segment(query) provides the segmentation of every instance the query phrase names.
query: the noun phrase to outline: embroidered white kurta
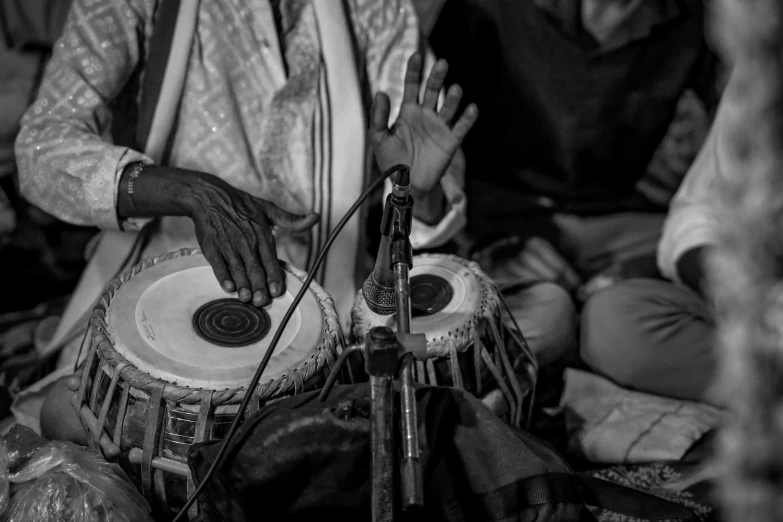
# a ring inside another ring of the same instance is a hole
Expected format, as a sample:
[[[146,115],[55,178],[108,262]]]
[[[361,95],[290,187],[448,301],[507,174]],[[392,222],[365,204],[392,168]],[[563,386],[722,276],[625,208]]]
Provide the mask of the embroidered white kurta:
[[[283,33],[279,39],[269,0],[211,0],[201,2],[169,161],[171,165],[213,173],[250,194],[273,201],[286,210],[296,213],[319,209],[314,165],[314,143],[319,133],[316,107],[319,84],[325,74],[317,22],[312,4],[307,0],[284,0],[281,4]],[[65,221],[108,229],[135,228],[135,222],[119,223],[116,212],[116,196],[121,172],[128,163],[147,159],[141,152],[112,144],[109,132],[112,116],[108,104],[120,91],[145,53],[157,0],[76,0],[44,78],[38,98],[26,115],[16,145],[22,191],[28,199]],[[417,20],[409,0],[351,0],[347,3],[361,72],[372,93],[382,90],[391,95],[393,114],[400,103],[406,59],[419,47]],[[190,221],[169,219],[143,255],[147,256],[195,244]],[[310,235],[277,238],[281,257],[306,269]],[[418,247],[427,246],[427,233],[414,235]],[[450,215],[449,220],[461,223],[465,217]],[[438,228],[438,242],[443,242],[442,227]]]

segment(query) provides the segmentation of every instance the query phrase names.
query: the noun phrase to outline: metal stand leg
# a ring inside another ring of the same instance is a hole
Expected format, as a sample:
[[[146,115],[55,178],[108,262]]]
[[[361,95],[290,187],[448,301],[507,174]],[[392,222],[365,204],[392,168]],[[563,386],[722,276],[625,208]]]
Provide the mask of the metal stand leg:
[[[418,434],[417,406],[413,386],[413,373],[414,359],[411,354],[407,354],[403,357],[400,371],[402,412],[401,425],[403,440],[403,455],[401,475],[402,507],[407,512],[417,511],[423,507],[423,482],[420,458],[420,448]],[[399,332],[410,333],[410,298],[408,264],[404,262],[398,262],[394,264],[395,279],[395,290],[397,314],[397,326]],[[405,258],[405,252],[410,250],[410,243],[404,240],[401,246],[393,250],[392,259]]]
[[[393,331],[385,327],[375,327],[366,335],[365,369],[370,377],[371,403],[371,422],[372,518],[373,522],[389,522],[393,520],[394,491],[393,484],[394,473],[392,425],[393,421],[393,399],[392,382],[397,365],[398,345]]]
[[[350,355],[358,351],[363,351],[364,347],[364,344],[354,344],[345,349],[338,358],[328,377],[324,386],[320,391],[318,400],[321,402],[325,401],[334,385],[345,362]]]

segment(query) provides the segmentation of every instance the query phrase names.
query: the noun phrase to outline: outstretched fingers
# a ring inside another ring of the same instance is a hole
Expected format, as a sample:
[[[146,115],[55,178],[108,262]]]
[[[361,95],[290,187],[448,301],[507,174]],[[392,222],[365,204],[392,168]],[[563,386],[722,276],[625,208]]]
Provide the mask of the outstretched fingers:
[[[460,144],[478,119],[478,108],[475,104],[471,103],[459,118],[453,127],[452,132]]]
[[[402,103],[417,103],[421,80],[422,58],[419,53],[414,53],[409,59],[407,65],[404,82],[404,87]]]
[[[374,98],[371,110],[371,116],[370,131],[372,141],[376,143],[381,141],[386,135],[388,131],[388,124],[390,113],[390,100],[387,94],[383,92],[378,92]]]
[[[450,86],[446,94],[444,102],[439,112],[441,119],[447,124],[451,124],[452,121],[457,111],[462,98],[462,90],[460,86],[456,84]]]
[[[440,58],[434,65],[427,80],[424,94],[422,102],[422,106],[432,110],[436,110],[440,92],[443,87],[448,70],[448,65],[446,61]]]

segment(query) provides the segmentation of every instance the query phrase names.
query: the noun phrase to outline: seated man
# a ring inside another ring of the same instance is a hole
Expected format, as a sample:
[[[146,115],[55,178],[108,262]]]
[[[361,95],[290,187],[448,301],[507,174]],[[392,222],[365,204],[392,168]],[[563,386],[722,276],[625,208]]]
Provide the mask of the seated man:
[[[316,250],[339,219],[360,193],[365,176],[363,93],[374,95],[369,138],[377,167],[384,170],[399,162],[410,165],[416,216],[431,224],[441,219],[462,223],[438,191],[452,159],[479,113],[473,104],[456,117],[462,91],[456,85],[447,90],[439,109],[437,103],[448,65],[437,61],[426,83],[422,82],[416,15],[407,0],[351,1],[345,13],[340,3],[300,0],[241,2],[208,0],[200,1],[191,46],[168,62],[185,60],[184,85],[165,163],[133,140],[127,143],[109,138],[110,127],[129,127],[131,113],[112,112],[121,96],[133,86],[151,43],[157,0],[111,0],[98,7],[90,0],[76,0],[42,83],[38,99],[25,116],[16,149],[22,191],[26,198],[67,222],[129,232],[159,218],[136,257],[148,257],[199,244],[224,290],[260,307],[283,292],[279,257],[304,270],[312,248]],[[83,317],[110,278],[138,245],[134,233],[105,234],[61,322],[59,340],[75,348],[85,327]],[[344,322],[352,303],[359,250],[359,216],[355,217],[330,251],[322,283],[334,299]],[[44,434],[53,438],[78,438],[79,424],[58,417],[73,410],[57,381],[41,419]],[[62,374],[72,371],[78,348],[61,355]],[[314,196],[327,185],[332,198]],[[317,227],[318,213],[331,212]],[[393,127],[388,127],[392,110],[397,116]],[[354,66],[354,50],[362,68]],[[432,227],[443,237],[443,227]]]
[[[672,202],[657,251],[658,266],[667,280],[643,279],[627,280],[596,294],[585,306],[581,324],[581,357],[592,369],[627,387],[671,397],[705,402],[720,406],[725,402],[718,390],[710,386],[716,368],[714,302],[720,295],[705,292],[705,264],[715,247],[721,224],[718,190],[722,180],[738,174],[728,152],[725,132],[726,122],[733,117],[731,104],[721,102],[713,126],[702,150],[687,174]],[[732,89],[735,81],[732,77],[726,89]]]
[[[519,293],[531,281],[550,281],[550,300],[571,296],[576,307],[597,287],[620,278],[656,274],[655,251],[669,200],[706,135],[711,108],[717,103],[716,58],[705,43],[702,0],[606,0],[505,2],[480,0],[450,0],[443,5],[429,41],[436,53],[451,63],[448,80],[461,83],[467,97],[480,105],[483,116],[463,146],[467,160],[468,236],[463,248],[477,253],[477,259],[505,290],[518,320],[524,323],[530,304],[529,294]]]

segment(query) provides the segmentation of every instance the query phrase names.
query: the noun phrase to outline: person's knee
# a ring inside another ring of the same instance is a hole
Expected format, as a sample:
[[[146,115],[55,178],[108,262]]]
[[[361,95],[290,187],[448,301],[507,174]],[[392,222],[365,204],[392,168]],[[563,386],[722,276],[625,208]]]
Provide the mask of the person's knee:
[[[583,361],[594,371],[608,377],[623,386],[661,395],[691,400],[711,400],[708,388],[713,376],[715,361],[713,340],[714,327],[709,310],[701,297],[688,289],[662,280],[631,280],[613,286],[595,294],[585,305],[581,320],[580,354]]]
[[[688,290],[662,280],[646,279],[636,279],[618,283],[597,293],[587,300],[583,309],[580,324],[580,355],[582,360],[594,370],[604,374],[621,383],[633,382],[639,377],[643,377],[651,367],[663,367],[668,363],[663,360],[679,342],[676,335],[678,321],[693,314],[694,302],[699,299]]]
[[[580,324],[580,355],[582,360],[594,370],[609,376],[620,382],[632,382],[639,372],[643,371],[645,358],[655,351],[650,345],[652,341],[645,334],[648,328],[645,322],[645,311],[655,284],[644,280],[618,283],[598,292],[588,299],[583,307]]]
[[[73,392],[68,389],[67,382],[68,378],[64,378],[55,382],[47,394],[42,407],[40,416],[41,436],[51,440],[66,440],[83,445],[87,443],[85,432],[77,413],[70,401]]]
[[[542,282],[522,289],[506,297],[513,316],[522,333],[538,360],[539,364],[545,365],[561,359],[567,354],[575,350],[577,338],[577,314],[572,298],[562,287],[552,283]]]

